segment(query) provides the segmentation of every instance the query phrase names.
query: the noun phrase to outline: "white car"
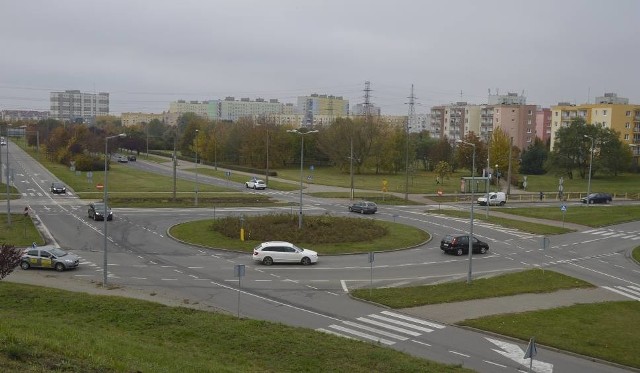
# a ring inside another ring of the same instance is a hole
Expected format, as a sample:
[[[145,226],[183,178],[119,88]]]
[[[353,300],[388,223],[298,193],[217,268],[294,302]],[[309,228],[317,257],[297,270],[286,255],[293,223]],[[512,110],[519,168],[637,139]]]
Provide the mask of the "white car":
[[[258,179],[253,179],[246,182],[245,185],[246,188],[255,189],[261,189],[263,190],[267,188],[266,182],[262,180]]]
[[[264,242],[255,247],[253,251],[253,260],[261,263],[265,265],[271,265],[276,262],[283,263],[300,263],[304,265],[308,265],[313,263],[317,263],[318,259],[318,254],[314,251],[298,247],[292,243],[281,241],[271,241],[269,242]]]

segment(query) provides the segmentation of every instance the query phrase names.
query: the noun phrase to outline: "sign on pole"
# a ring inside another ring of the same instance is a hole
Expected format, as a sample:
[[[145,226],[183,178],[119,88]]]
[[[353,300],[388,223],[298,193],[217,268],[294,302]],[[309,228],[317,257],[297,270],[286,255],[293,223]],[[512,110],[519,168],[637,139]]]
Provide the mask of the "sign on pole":
[[[562,226],[564,229],[565,214],[567,210],[567,208],[565,204],[563,204],[561,205],[562,217],[563,217],[562,222]]]
[[[524,356],[524,359],[530,359],[529,372],[532,372],[533,358],[537,355],[537,351],[535,341],[535,337],[532,337],[530,340]]]
[[[370,265],[370,296],[371,296],[373,284],[372,285],[373,273],[373,263],[375,259],[374,254],[374,252],[369,252],[368,258]]]

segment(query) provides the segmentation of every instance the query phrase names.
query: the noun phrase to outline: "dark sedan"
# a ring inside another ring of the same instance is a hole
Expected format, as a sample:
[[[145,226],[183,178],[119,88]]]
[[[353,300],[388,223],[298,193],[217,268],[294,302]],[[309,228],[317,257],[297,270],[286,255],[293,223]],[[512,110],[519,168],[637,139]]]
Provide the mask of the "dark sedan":
[[[57,182],[53,182],[50,189],[51,191],[51,193],[58,194],[65,194],[66,192],[66,188],[64,184]]]
[[[601,203],[606,204],[612,202],[612,197],[610,194],[606,193],[592,193],[585,197],[581,198],[582,203],[589,204]]]
[[[377,212],[377,206],[374,202],[366,201],[358,201],[349,206],[349,211],[352,212],[356,212],[364,214],[373,214]]]
[[[103,220],[106,213],[107,217],[107,221],[111,221],[113,219],[113,215],[111,210],[108,206],[106,207],[104,203],[100,202],[94,202],[89,204],[88,213],[88,217],[93,219],[94,221]]]
[[[464,254],[468,254],[469,242],[469,235],[447,235],[441,240],[440,247],[445,253],[449,253],[454,254],[460,256]],[[477,239],[476,237],[473,237],[472,243],[472,247],[473,253],[478,253],[482,254],[486,253],[489,249],[489,245],[486,243]]]

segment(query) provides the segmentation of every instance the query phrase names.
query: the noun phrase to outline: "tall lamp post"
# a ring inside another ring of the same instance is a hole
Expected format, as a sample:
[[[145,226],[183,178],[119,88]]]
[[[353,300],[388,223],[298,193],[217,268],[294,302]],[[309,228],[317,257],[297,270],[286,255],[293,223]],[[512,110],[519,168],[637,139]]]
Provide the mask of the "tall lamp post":
[[[470,230],[468,246],[468,270],[467,283],[470,284],[472,280],[472,258],[473,238],[474,216],[474,193],[475,179],[474,175],[475,169],[475,156],[476,146],[474,143],[466,142],[462,140],[457,140],[457,142],[462,144],[469,145],[473,147],[472,163],[472,167],[471,174],[472,172],[471,185],[471,199],[470,222]]]
[[[126,137],[126,134],[122,133],[117,135],[105,137],[105,156],[104,171],[103,200],[104,204],[103,219],[104,223],[103,234],[104,238],[103,257],[103,287],[107,287],[107,244],[108,240],[107,238],[108,204],[108,140],[116,138],[122,138]]]
[[[197,128],[195,131],[195,205],[197,208],[198,204],[198,153],[198,137],[199,131]]]
[[[487,146],[487,167],[486,174],[487,178],[486,185],[486,210],[485,212],[486,216],[485,216],[488,220],[489,208],[489,197],[490,181],[491,181],[489,176],[490,174],[489,170],[490,168],[490,149],[491,137],[492,131],[488,131]]]
[[[287,130],[287,132],[292,133],[300,135],[301,139],[301,143],[300,166],[300,194],[299,211],[299,215],[298,228],[301,229],[302,227],[302,202],[303,180],[303,166],[304,144],[304,135],[320,132],[317,130],[300,131],[300,129],[295,129],[293,130]]]
[[[587,201],[587,207],[590,203],[589,198],[589,196],[591,193],[591,182],[592,166],[593,158],[594,142],[594,138],[589,136],[585,134],[586,135],[582,135],[586,138],[588,138],[591,140],[590,155],[589,171],[588,180]]]

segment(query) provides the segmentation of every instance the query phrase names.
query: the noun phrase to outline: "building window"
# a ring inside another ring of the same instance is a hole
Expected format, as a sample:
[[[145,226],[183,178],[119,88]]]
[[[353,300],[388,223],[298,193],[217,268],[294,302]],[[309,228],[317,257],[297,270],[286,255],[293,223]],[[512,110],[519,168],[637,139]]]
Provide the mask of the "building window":
[[[532,131],[529,127],[529,129],[527,129],[527,133],[529,134],[533,132]]]
[[[607,110],[605,110],[607,109],[603,110],[603,116],[606,116],[607,114]]]
[[[624,136],[624,140],[629,140],[629,134],[625,134]]]
[[[630,123],[628,122],[625,123],[625,128],[628,129],[630,128]]]
[[[555,116],[558,116],[559,112],[557,110],[555,113]]]
[[[626,115],[627,117],[631,116],[631,111],[626,111]]]

